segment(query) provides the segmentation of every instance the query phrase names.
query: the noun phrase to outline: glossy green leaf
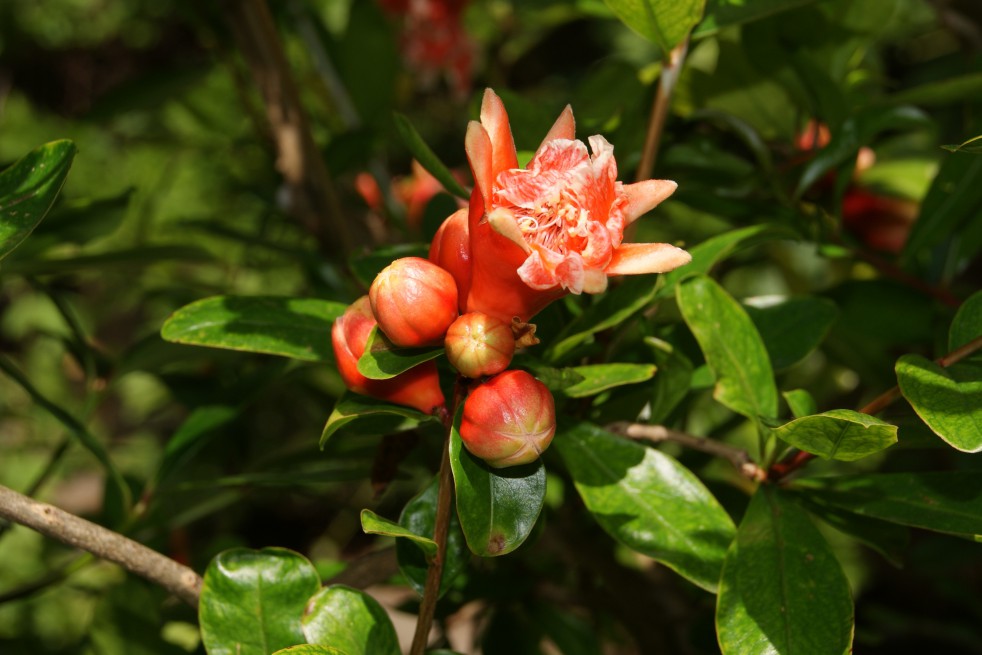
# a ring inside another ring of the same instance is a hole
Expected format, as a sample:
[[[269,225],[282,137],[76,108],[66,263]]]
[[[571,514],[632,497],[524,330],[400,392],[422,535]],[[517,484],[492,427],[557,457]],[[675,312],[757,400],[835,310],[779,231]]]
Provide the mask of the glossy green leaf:
[[[777,488],[764,484],[753,496],[726,557],[717,602],[716,622],[719,644],[724,655],[745,655],[763,653],[778,655],[842,655],[851,652],[853,625],[853,605],[848,583],[840,565],[828,544],[802,509]]]
[[[37,148],[0,173],[0,261],[5,257],[31,233],[49,211],[64,183],[76,152],[75,144],[67,140],[50,142]]]
[[[825,458],[843,461],[854,461],[881,451],[897,442],[897,427],[872,416],[845,409],[839,409],[795,419],[779,427],[772,429],[771,433],[790,445]]]
[[[644,382],[653,378],[658,367],[647,364],[613,363],[615,364],[600,364],[572,367],[573,371],[578,375],[582,376],[582,380],[563,389],[563,393],[569,397],[576,398],[592,396],[612,388]]]
[[[161,335],[165,340],[185,344],[277,355],[307,361],[334,361],[330,334],[333,321],[343,314],[347,306],[341,303],[325,300],[263,296],[217,296],[196,301],[176,311],[162,326]]]
[[[433,348],[401,348],[396,346],[375,326],[371,331],[363,353],[357,364],[358,370],[361,374],[370,379],[390,379],[422,363],[436,358],[444,353],[443,347]]]
[[[904,554],[908,548],[910,532],[908,528],[897,524],[875,519],[850,512],[843,509],[821,503],[803,494],[797,493],[796,500],[814,516],[835,529],[857,540],[883,555],[891,563],[898,567],[902,566]]]
[[[959,144],[943,145],[942,148],[951,152],[963,152],[975,154],[982,154],[982,135],[980,135],[969,139]],[[982,76],[979,76],[980,81],[982,81]]]
[[[559,452],[587,508],[605,531],[618,541],[632,549],[658,560],[695,584],[709,591],[715,591],[726,551],[736,531],[730,517],[695,475],[675,460],[662,452],[613,435],[592,424],[577,423],[559,431],[553,445]]]
[[[982,290],[975,293],[963,302],[952,321],[949,332],[948,349],[951,353],[982,335]],[[968,357],[964,362],[970,362],[977,365],[982,365],[982,352],[977,351]]]
[[[453,472],[458,517],[469,549],[474,553],[483,557],[499,556],[514,551],[526,540],[537,520],[544,504],[546,483],[545,468],[540,459],[528,464],[503,468],[493,468],[469,452],[463,445],[455,424],[450,443],[450,459]]]
[[[397,131],[401,139],[417,161],[435,178],[439,181],[448,192],[462,199],[467,200],[470,194],[454,177],[452,173],[426,143],[407,117],[398,113],[394,113],[394,120]]]
[[[272,655],[353,655],[345,651],[341,650],[332,646],[314,645],[298,645],[277,651]]]
[[[936,363],[918,355],[909,354],[901,357],[896,364],[896,372],[900,390],[922,420],[940,437],[953,447],[964,452],[982,452],[982,379],[956,380],[950,372]]]
[[[398,523],[389,520],[379,516],[370,510],[362,509],[360,516],[362,529],[365,533],[400,538],[406,538],[418,545],[429,559],[437,553],[437,544],[431,538],[418,535]]]
[[[434,534],[436,506],[438,493],[438,476],[430,485],[406,504],[400,516],[399,523],[411,533],[425,536]],[[450,523],[440,589],[441,596],[448,590],[455,579],[466,567],[470,556],[456,511],[451,511]],[[429,561],[421,549],[415,544],[406,539],[397,539],[396,544],[397,558],[400,570],[406,577],[411,587],[421,596],[424,590]]]
[[[781,239],[794,239],[798,236],[787,227],[767,224],[762,224],[732,230],[710,238],[688,249],[692,259],[690,263],[662,276],[662,285],[657,294],[658,299],[673,296],[679,282],[686,278],[701,274],[708,274],[716,264],[738,251],[764,242]]]
[[[716,379],[714,397],[732,410],[754,420],[760,417],[774,417],[777,413],[777,392],[767,352],[758,332],[742,307],[717,283],[704,275],[686,279],[678,288],[677,299],[683,316],[697,340]]]
[[[707,0],[704,18],[693,31],[692,38],[697,39],[712,35],[727,27],[744,24],[765,18],[815,2],[817,0],[754,0],[750,2],[735,2],[731,0]]]
[[[551,391],[558,392],[575,385],[584,380],[583,376],[576,373],[572,367],[557,368],[541,365],[536,362],[529,362],[525,361],[522,366],[530,372]]]
[[[605,4],[629,27],[659,47],[665,55],[686,38],[692,29],[702,18],[706,0],[604,0]]]
[[[342,428],[356,421],[370,422],[374,425],[376,420],[382,419],[380,430],[375,434],[383,434],[406,429],[425,421],[440,422],[437,418],[414,409],[346,391],[335,405],[325,425],[320,440],[320,445],[322,449],[332,435]]]
[[[790,409],[792,414],[795,418],[800,418],[814,414],[817,414],[817,405],[813,397],[808,391],[801,389],[789,390],[791,391],[781,392]]]
[[[200,598],[199,617],[203,642],[209,655],[265,655],[293,645],[305,643],[301,622],[307,602],[320,587],[320,579],[312,564],[300,554],[281,548],[268,548],[257,551],[239,548],[225,551],[213,559],[206,572]]]
[[[982,535],[982,478],[977,471],[952,471],[948,472],[868,474],[802,479],[795,481],[794,487],[808,492],[816,501],[840,507],[855,513],[904,525],[953,534]]]
[[[401,655],[396,632],[384,608],[372,597],[359,590],[342,585],[333,585],[321,589],[310,599],[302,621],[303,634],[309,644],[321,644],[338,648],[349,655]]]
[[[764,307],[744,306],[747,312],[757,329],[768,353],[772,365],[775,371],[782,371],[799,362],[820,345],[837,316],[838,312],[834,303],[826,299],[811,297],[795,297]]]
[[[644,340],[651,347],[658,370],[653,382],[653,389],[648,420],[653,424],[662,423],[689,392],[692,383],[693,365],[686,356],[677,348],[665,342],[649,337]]]

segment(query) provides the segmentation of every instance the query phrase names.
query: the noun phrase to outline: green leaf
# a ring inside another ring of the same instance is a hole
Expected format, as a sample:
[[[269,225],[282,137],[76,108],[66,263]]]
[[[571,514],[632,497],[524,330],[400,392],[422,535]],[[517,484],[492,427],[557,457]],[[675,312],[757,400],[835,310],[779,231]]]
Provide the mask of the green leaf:
[[[659,47],[665,56],[685,38],[702,17],[706,0],[604,0],[605,4],[630,28]]]
[[[777,392],[767,352],[758,332],[742,307],[717,283],[705,276],[697,276],[686,280],[679,286],[677,298],[682,314],[697,340],[716,379],[714,397],[732,410],[754,420],[760,417],[774,417],[777,413]]]
[[[953,471],[949,472],[870,474],[801,479],[794,482],[794,488],[807,491],[810,497],[819,502],[840,507],[861,515],[901,524],[940,532],[964,535],[982,535],[982,478],[977,471]]]
[[[349,655],[401,655],[395,630],[385,610],[375,599],[361,591],[342,585],[333,585],[320,590],[310,599],[302,621],[303,633],[310,644],[320,644],[335,647]]]
[[[982,379],[959,381],[952,377],[951,372],[936,363],[918,355],[909,354],[901,357],[896,364],[896,373],[901,392],[928,427],[951,446],[963,452],[982,452]]]
[[[240,413],[237,408],[221,405],[209,405],[196,408],[177,429],[166,444],[161,462],[156,475],[157,485],[181,466],[192,455],[205,445],[210,437],[220,428],[231,422]]]
[[[0,261],[4,258],[26,238],[42,220],[53,204],[64,183],[76,152],[74,143],[65,139],[40,146],[0,173]]]
[[[716,621],[719,644],[724,655],[767,653],[778,655],[843,655],[851,651],[853,624],[853,605],[848,583],[839,564],[829,546],[805,513],[779,489],[769,485],[760,486],[750,502],[724,564],[717,604]]]
[[[362,530],[366,533],[408,539],[418,545],[428,558],[432,558],[437,553],[437,544],[430,538],[418,535],[399,524],[379,516],[370,510],[363,509],[360,515]]]
[[[357,364],[358,370],[364,376],[371,379],[390,379],[422,363],[436,358],[444,353],[443,347],[435,348],[403,348],[395,346],[375,325],[371,331],[363,353]]]
[[[675,460],[662,452],[613,435],[592,424],[577,423],[561,430],[554,442],[586,506],[603,529],[615,539],[632,549],[660,561],[703,589],[715,591],[726,551],[736,531],[730,517],[695,475]]]
[[[657,294],[658,299],[672,296],[679,282],[686,278],[701,274],[708,274],[715,265],[740,250],[765,242],[778,239],[794,239],[798,236],[787,227],[766,224],[762,224],[729,231],[706,240],[689,249],[692,261],[688,264],[662,276],[662,285]]]
[[[307,602],[320,587],[320,579],[312,564],[300,554],[281,548],[266,548],[259,551],[239,548],[225,551],[213,559],[206,572],[200,598],[199,617],[203,642],[209,655],[266,655],[280,649],[305,642],[301,621]]]
[[[818,502],[807,496],[796,492],[795,499],[814,516],[835,529],[859,541],[878,552],[894,565],[900,567],[903,563],[903,556],[909,544],[909,529],[900,525],[863,516],[838,508]]]
[[[976,100],[982,93],[982,73],[973,73],[929,82],[899,92],[886,97],[885,101],[895,105],[908,104],[924,106],[935,106],[942,107],[963,100]]]
[[[317,645],[298,645],[277,651],[272,655],[352,655],[352,654],[331,646]]]
[[[787,391],[782,393],[792,413],[795,418],[802,418],[817,413],[817,405],[813,397],[808,391],[801,389]]]
[[[779,427],[772,429],[771,433],[794,447],[825,458],[843,461],[854,461],[881,451],[897,442],[897,427],[866,414],[844,409],[838,409],[814,415],[797,418]]]
[[[448,192],[462,199],[467,200],[470,194],[454,177],[452,173],[426,143],[407,117],[399,113],[394,113],[394,120],[397,131],[401,139],[416,160],[435,178],[439,181]]]
[[[342,315],[347,307],[341,303],[323,300],[265,296],[216,296],[194,302],[176,311],[162,326],[161,335],[165,340],[185,344],[277,355],[307,361],[334,361],[330,334],[333,321]]]
[[[411,533],[419,535],[434,535],[435,517],[438,492],[438,477],[435,477],[430,485],[406,504],[400,516],[399,523]],[[466,567],[470,557],[460,525],[457,513],[452,511],[450,520],[444,565],[440,588],[440,596],[446,593],[455,579]],[[429,561],[420,548],[406,539],[398,539],[396,543],[396,553],[400,570],[406,577],[411,587],[421,596],[424,591]]]
[[[707,0],[704,18],[693,31],[692,38],[697,39],[712,35],[727,27],[744,24],[769,17],[776,14],[801,7],[812,3],[817,0],[755,0],[751,2],[735,2],[731,0]]]
[[[922,203],[918,218],[913,224],[902,254],[902,260],[909,260],[922,251],[927,251],[955,235],[961,239],[965,238],[964,230],[977,218],[979,209],[982,205],[982,158],[956,153],[944,158],[932,185]]]
[[[552,392],[560,392],[583,381],[584,377],[575,372],[573,368],[569,367],[558,368],[541,365],[534,361],[522,361],[523,368],[527,369]]]
[[[982,135],[980,135],[969,139],[960,144],[946,145],[941,145],[942,148],[951,152],[965,152],[975,154],[982,154]],[[979,76],[980,81],[982,81],[982,76]]]
[[[962,303],[952,321],[949,332],[948,349],[951,353],[982,335],[982,290],[975,293]],[[965,362],[982,365],[982,353],[976,352],[968,357]]]
[[[323,449],[328,440],[340,429],[354,422],[363,420],[367,423],[369,419],[383,419],[376,434],[385,434],[409,428],[426,421],[439,422],[438,418],[425,414],[414,409],[346,391],[337,402],[325,425],[320,440],[320,447]]]
[[[837,309],[834,303],[826,299],[810,297],[787,298],[778,303],[763,307],[745,306],[746,311],[755,325],[767,350],[772,365],[775,371],[782,371],[801,361],[821,343],[838,315]]]
[[[565,395],[572,398],[579,398],[592,396],[612,388],[626,385],[637,384],[651,379],[655,374],[658,367],[648,364],[613,363],[615,364],[600,364],[572,367],[572,370],[584,379],[562,390]]]
[[[545,468],[540,459],[528,464],[503,468],[493,468],[467,451],[463,445],[457,428],[459,419],[455,422],[450,441],[450,457],[456,493],[457,514],[468,546],[471,552],[483,557],[504,555],[517,549],[530,534],[543,507],[546,484]]]
[[[654,424],[662,423],[689,392],[692,382],[693,366],[689,359],[677,348],[666,342],[648,336],[644,341],[652,347],[658,372],[654,379],[650,410],[648,421]]]
[[[48,259],[30,259],[11,261],[4,267],[7,272],[25,275],[38,275],[72,273],[87,269],[94,269],[101,274],[110,266],[132,266],[136,268],[144,268],[151,264],[168,261],[210,261],[211,255],[201,248],[190,246],[162,246],[146,246],[82,256]]]

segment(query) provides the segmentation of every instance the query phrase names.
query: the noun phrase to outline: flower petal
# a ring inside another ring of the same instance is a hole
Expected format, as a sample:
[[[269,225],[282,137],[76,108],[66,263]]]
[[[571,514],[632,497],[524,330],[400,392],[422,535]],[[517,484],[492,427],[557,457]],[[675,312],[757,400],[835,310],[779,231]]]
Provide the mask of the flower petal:
[[[518,245],[527,253],[531,252],[531,248],[527,243],[512,212],[504,208],[500,207],[493,210],[488,214],[487,219],[493,230]]]
[[[517,270],[519,277],[529,288],[541,291],[554,288],[558,285],[554,269],[559,262],[547,262],[543,255],[543,250],[535,249]]]
[[[471,121],[468,125],[465,137],[465,149],[472,172],[476,186],[479,189],[485,205],[490,203],[494,177],[492,173],[492,144],[487,132],[480,122]]]
[[[562,112],[541,143],[535,154],[537,155],[549,141],[556,139],[574,140],[575,136],[575,122],[571,106],[567,105]]]
[[[674,193],[678,185],[672,180],[647,180],[637,183],[624,185],[623,190],[627,198],[627,204],[623,210],[625,221],[629,224],[655,207]]]
[[[661,243],[624,243],[614,251],[611,261],[606,270],[607,275],[625,275],[669,272],[691,261],[691,255],[686,251],[669,244]]]
[[[492,181],[503,171],[518,168],[517,153],[506,110],[500,98],[488,87],[483,97],[480,115],[481,122],[488,134],[492,148]]]

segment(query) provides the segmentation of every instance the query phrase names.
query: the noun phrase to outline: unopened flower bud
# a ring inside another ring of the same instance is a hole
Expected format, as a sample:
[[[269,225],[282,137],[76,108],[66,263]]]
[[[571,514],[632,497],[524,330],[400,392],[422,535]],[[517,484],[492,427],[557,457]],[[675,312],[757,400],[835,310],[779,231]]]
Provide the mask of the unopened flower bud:
[[[556,428],[555,407],[552,395],[546,386],[525,371],[510,370],[499,374],[475,387],[465,401],[460,430],[461,441],[471,453],[487,462],[491,467],[500,468],[534,462],[552,441]]]
[[[380,328],[394,345],[406,347],[423,346],[441,341],[448,328],[458,314],[457,288],[452,275],[432,262],[416,257],[399,258],[380,272],[372,284],[369,293],[372,310]]]
[[[434,361],[428,361],[390,379],[378,380],[367,378],[358,371],[357,364],[365,349],[371,330],[376,324],[371,308],[368,296],[363,296],[350,305],[343,315],[336,320],[332,328],[332,343],[339,372],[346,386],[352,391],[391,402],[416,408],[429,415],[446,404],[439,384],[438,374]]]
[[[516,347],[516,343],[510,324],[499,319],[480,312],[471,312],[458,317],[451,325],[446,334],[445,347],[451,365],[465,377],[472,378],[494,375],[506,369],[510,363]]]

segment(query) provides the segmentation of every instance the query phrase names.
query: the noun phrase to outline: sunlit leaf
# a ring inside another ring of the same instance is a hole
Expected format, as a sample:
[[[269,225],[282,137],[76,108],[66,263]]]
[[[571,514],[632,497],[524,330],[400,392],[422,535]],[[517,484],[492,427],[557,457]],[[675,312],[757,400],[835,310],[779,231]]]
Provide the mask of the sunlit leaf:
[[[840,409],[794,419],[779,427],[772,429],[771,433],[794,447],[825,458],[843,461],[853,461],[877,453],[897,442],[897,427],[872,416],[850,410]]]
[[[656,45],[666,54],[685,38],[702,17],[706,0],[604,0],[605,4],[629,27]]]
[[[371,331],[363,353],[357,364],[359,373],[370,379],[390,379],[422,363],[436,358],[444,353],[443,347],[433,348],[403,348],[396,346],[375,326]]]
[[[324,427],[320,440],[320,446],[323,447],[333,434],[343,427],[357,421],[366,421],[376,419],[390,419],[383,422],[384,427],[379,433],[388,433],[395,430],[397,426],[409,422],[408,427],[427,421],[439,422],[438,418],[401,405],[396,405],[362,395],[346,392],[337,402]]]
[[[898,383],[902,393],[922,420],[940,437],[953,447],[964,452],[982,452],[982,378],[961,381],[954,378],[950,372],[936,363],[918,355],[909,354],[903,356],[897,361],[896,368]]]
[[[572,367],[573,371],[584,379],[563,389],[564,395],[574,398],[589,397],[615,387],[640,383],[651,379],[655,374],[657,369],[655,365],[647,364],[612,363],[614,364],[596,364]]]
[[[401,655],[398,638],[387,612],[374,598],[359,590],[342,585],[331,585],[320,590],[310,599],[303,616],[302,629],[307,641],[311,644],[321,644],[337,648],[343,652],[355,655]]]
[[[370,510],[362,509],[360,516],[362,530],[366,533],[408,539],[420,547],[427,557],[433,557],[437,551],[437,544],[431,538],[418,535],[400,524],[381,517]]]
[[[980,135],[967,140],[960,144],[946,145],[940,146],[943,148],[951,152],[966,152],[976,154],[982,154],[982,135]],[[982,76],[980,76],[980,80],[982,80]]]

